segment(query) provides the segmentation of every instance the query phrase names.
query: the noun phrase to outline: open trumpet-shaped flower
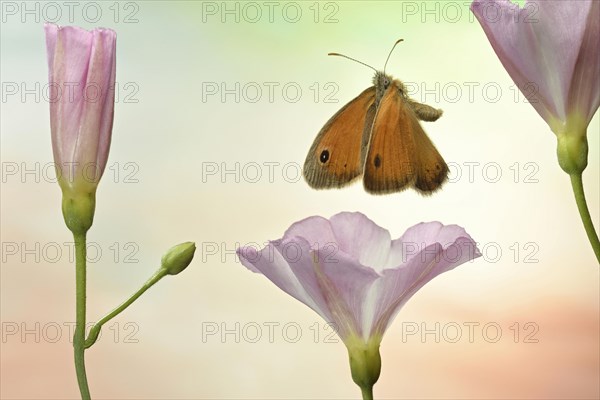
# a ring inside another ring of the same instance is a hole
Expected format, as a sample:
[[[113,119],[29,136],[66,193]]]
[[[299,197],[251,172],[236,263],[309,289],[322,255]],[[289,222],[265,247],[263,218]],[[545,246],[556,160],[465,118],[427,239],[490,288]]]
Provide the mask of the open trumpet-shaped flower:
[[[336,214],[330,220],[320,217],[311,217],[292,225],[285,233],[282,239],[270,242],[265,248],[259,251],[251,247],[241,247],[237,252],[242,263],[252,271],[262,273],[284,291],[310,307],[336,328],[338,334],[348,348],[353,379],[361,388],[366,399],[372,395],[372,387],[379,377],[380,368],[379,345],[385,331],[401,307],[424,285],[436,276],[480,255],[475,243],[463,228],[453,225],[445,226],[438,222],[422,223],[412,227],[400,239],[392,240],[388,231],[380,227],[361,213],[344,213]]]
[[[53,24],[45,24],[49,72],[51,133],[54,158],[59,183],[63,193],[63,210],[67,224],[70,229],[85,230],[91,226],[95,204],[95,196],[96,188],[105,168],[108,156],[113,122],[116,48],[116,33],[109,29],[97,29],[89,31],[73,26],[60,27]]]

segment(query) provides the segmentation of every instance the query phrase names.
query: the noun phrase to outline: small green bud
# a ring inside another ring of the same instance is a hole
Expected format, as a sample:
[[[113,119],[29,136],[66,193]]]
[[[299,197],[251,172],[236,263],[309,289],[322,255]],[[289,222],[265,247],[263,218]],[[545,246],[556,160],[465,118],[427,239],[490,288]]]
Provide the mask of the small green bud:
[[[176,275],[185,269],[192,261],[196,248],[195,243],[191,242],[186,242],[175,246],[168,250],[166,254],[162,257],[161,264],[161,269],[166,270],[167,274]]]

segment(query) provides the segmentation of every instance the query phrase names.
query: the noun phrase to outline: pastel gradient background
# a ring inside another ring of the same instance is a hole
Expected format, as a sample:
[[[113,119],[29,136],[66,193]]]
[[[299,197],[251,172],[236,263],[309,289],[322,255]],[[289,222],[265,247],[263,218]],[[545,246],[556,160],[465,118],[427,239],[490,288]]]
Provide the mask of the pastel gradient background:
[[[88,236],[91,247],[88,281],[88,320],[95,321],[133,292],[157,267],[163,252],[173,244],[193,239],[198,245],[195,262],[180,276],[166,278],[105,328],[101,339],[86,355],[91,392],[97,399],[279,399],[356,398],[361,394],[350,377],[346,350],[315,313],[239,263],[234,254],[236,246],[279,238],[290,224],[309,215],[330,216],[340,211],[361,211],[397,237],[416,222],[436,220],[463,225],[479,244],[485,256],[435,279],[418,293],[399,314],[382,343],[383,370],[375,391],[376,398],[438,399],[592,399],[600,397],[599,269],[581,224],[567,178],[556,162],[554,135],[514,86],[464,1],[368,2],[364,1],[244,3],[185,1],[75,2],[72,11],[60,1],[55,11],[42,2],[2,2],[1,51],[2,264],[0,293],[2,326],[0,396],[7,399],[59,399],[78,398],[69,329],[74,319],[74,266],[70,259],[70,235],[60,215],[60,189],[53,179],[48,103],[45,96],[47,68],[43,21],[117,30],[117,105],[109,164],[98,191],[96,220]],[[313,191],[297,175],[315,135],[332,114],[370,84],[372,71],[356,63],[325,55],[335,50],[381,68],[393,42],[404,37],[389,61],[388,72],[411,86],[414,98],[445,110],[441,120],[423,126],[451,167],[451,183],[427,199],[411,191],[379,197],[366,194],[359,183],[343,190]],[[590,155],[584,181],[593,219],[599,227],[599,120],[597,114],[588,128]]]

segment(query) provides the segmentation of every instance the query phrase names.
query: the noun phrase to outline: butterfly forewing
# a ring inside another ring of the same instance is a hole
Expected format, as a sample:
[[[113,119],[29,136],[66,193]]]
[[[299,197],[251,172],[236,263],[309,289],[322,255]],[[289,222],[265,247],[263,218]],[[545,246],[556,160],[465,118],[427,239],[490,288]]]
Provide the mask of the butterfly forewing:
[[[416,166],[416,143],[412,133],[413,129],[411,118],[416,120],[415,116],[405,104],[403,99],[398,93],[394,82],[385,92],[377,110],[373,125],[364,168],[364,176],[363,181],[365,189],[369,192],[376,194],[381,194],[400,191],[413,184],[416,178],[415,170]]]
[[[305,178],[311,187],[319,189],[324,188],[341,187],[349,183],[363,172],[363,166],[370,130],[375,113],[375,87],[370,87],[337,112],[325,125],[319,133],[309,151],[305,162],[303,171]]]

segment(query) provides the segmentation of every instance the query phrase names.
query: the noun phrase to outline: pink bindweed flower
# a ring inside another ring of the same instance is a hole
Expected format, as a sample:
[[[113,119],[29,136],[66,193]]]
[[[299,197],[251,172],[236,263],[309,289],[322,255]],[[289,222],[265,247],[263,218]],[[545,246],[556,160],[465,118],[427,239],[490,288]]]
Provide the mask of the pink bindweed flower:
[[[372,396],[372,387],[379,377],[380,369],[379,345],[386,330],[399,310],[419,289],[436,276],[472,259],[480,256],[475,243],[462,227],[454,225],[445,226],[438,222],[422,223],[409,228],[401,238],[392,241],[388,231],[380,227],[360,213],[343,212],[328,219],[314,216],[293,224],[280,240],[272,241],[260,251],[252,247],[238,248],[237,253],[243,265],[255,272],[261,273],[287,293],[311,308],[333,326],[348,348],[353,379],[361,388],[366,399]]]
[[[600,104],[600,2],[596,0],[583,0],[571,1],[557,0],[535,1],[528,0],[522,8],[508,0],[475,0],[471,5],[471,10],[479,21],[499,59],[513,80],[539,114],[549,125],[558,138],[558,154],[560,166],[568,173],[581,172],[587,165],[587,127]]]
[[[63,209],[67,226],[80,230],[91,224],[95,202],[95,191],[106,166],[109,150],[113,123],[116,47],[116,33],[109,29],[95,29],[91,32],[78,27],[69,26],[63,27],[46,23],[45,27],[49,73],[51,134],[54,158],[59,183],[63,193]],[[70,208],[65,214],[65,207]]]
[[[557,156],[559,165],[569,176],[580,215],[587,235],[596,257],[600,263],[600,240],[594,226],[584,193],[582,174],[587,166],[588,154],[587,127],[600,105],[600,0],[546,0],[542,1],[528,0],[523,8],[507,0],[474,0],[470,8],[479,21],[497,55],[510,76],[557,137]]]

